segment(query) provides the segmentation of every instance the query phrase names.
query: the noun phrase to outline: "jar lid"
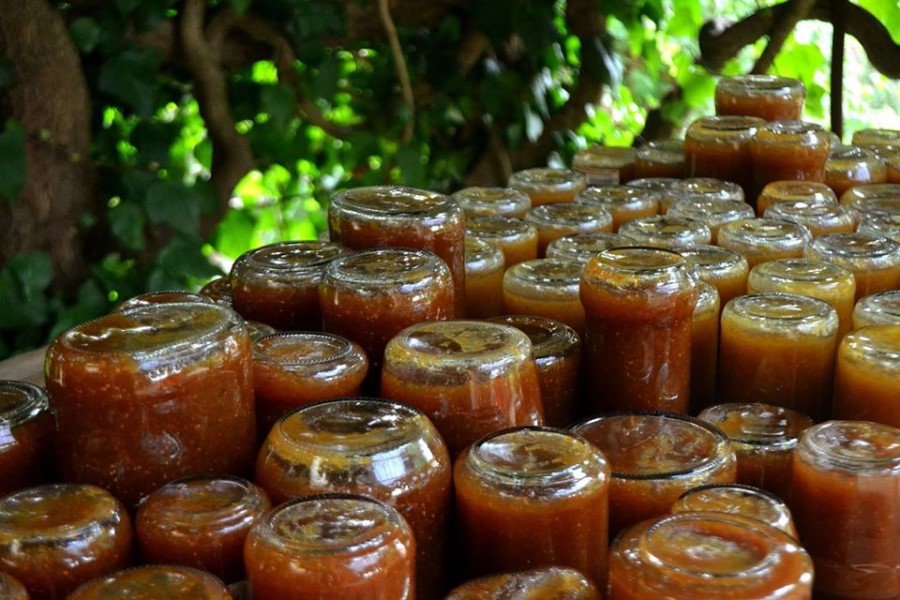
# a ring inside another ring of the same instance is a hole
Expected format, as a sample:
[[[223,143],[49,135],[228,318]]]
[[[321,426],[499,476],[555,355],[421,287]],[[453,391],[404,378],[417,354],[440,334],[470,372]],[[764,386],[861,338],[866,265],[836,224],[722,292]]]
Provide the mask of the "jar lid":
[[[49,399],[47,393],[41,388],[29,382],[9,380],[0,380],[0,428],[5,429],[12,428],[32,420],[42,413],[49,410]]]

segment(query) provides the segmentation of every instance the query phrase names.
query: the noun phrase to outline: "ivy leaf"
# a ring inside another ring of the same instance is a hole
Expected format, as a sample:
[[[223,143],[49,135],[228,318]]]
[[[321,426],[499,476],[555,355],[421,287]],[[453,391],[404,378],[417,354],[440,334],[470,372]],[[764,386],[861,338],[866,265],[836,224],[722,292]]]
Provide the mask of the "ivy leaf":
[[[141,164],[154,164],[165,167],[169,164],[169,151],[181,132],[180,124],[146,120],[139,122],[132,132],[131,139],[132,144],[137,148],[137,157]]]
[[[287,85],[283,84],[262,86],[260,94],[260,101],[262,110],[268,114],[272,123],[280,128],[285,127],[294,114],[296,103],[296,95],[293,89]]]
[[[150,117],[156,105],[157,93],[157,73],[161,57],[155,52],[148,49],[130,48],[108,59],[101,68],[99,79],[99,89],[134,109],[142,117]]]
[[[146,221],[143,211],[134,203],[123,203],[110,210],[108,216],[112,233],[127,249],[134,251],[142,251],[145,246],[144,229]]]
[[[198,191],[180,182],[172,181],[159,181],[151,186],[147,193],[145,200],[145,207],[150,223],[167,225],[176,231],[189,235],[196,235],[198,231],[202,200]]]
[[[426,178],[425,164],[420,149],[414,146],[407,145],[401,148],[397,153],[397,161],[401,174],[403,185],[418,187],[424,185]]]
[[[156,264],[162,268],[165,273],[177,280],[184,280],[180,285],[187,283],[187,278],[207,279],[224,274],[218,268],[214,267],[204,255],[202,249],[203,245],[201,240],[192,236],[176,236],[160,253]]]
[[[99,317],[108,312],[111,304],[95,280],[89,280],[80,286],[75,304],[63,308],[59,310],[55,323],[49,333],[48,339],[53,339],[70,328],[85,322]]]
[[[40,250],[12,257],[4,269],[0,273],[0,306],[4,306],[4,310],[0,312],[0,329],[18,329],[43,325],[49,318],[49,304],[44,292],[52,280],[52,269],[48,255]]]
[[[11,202],[17,199],[26,181],[25,130],[18,122],[11,119],[6,122],[5,130],[0,135],[0,196]]]
[[[69,34],[73,42],[82,54],[89,54],[96,46],[100,40],[101,36],[101,29],[98,23],[93,19],[89,17],[78,17],[69,27]]]
[[[224,219],[218,225],[213,244],[219,252],[232,259],[236,258],[251,248],[251,243],[256,225],[256,221],[248,210],[233,210],[228,212]]]

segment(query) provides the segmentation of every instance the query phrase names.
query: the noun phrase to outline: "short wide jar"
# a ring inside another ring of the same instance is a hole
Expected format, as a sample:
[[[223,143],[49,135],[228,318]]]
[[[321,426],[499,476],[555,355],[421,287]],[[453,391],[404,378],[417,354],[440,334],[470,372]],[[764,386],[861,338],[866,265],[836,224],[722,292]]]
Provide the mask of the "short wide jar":
[[[851,332],[844,337],[838,349],[835,380],[834,418],[872,421],[900,428],[900,405],[898,387],[900,380],[900,324],[892,325],[873,325]]]
[[[0,474],[0,496],[30,486],[51,481],[54,474],[54,439],[56,426],[53,414],[50,409],[47,393],[37,385],[23,381],[0,380]]]

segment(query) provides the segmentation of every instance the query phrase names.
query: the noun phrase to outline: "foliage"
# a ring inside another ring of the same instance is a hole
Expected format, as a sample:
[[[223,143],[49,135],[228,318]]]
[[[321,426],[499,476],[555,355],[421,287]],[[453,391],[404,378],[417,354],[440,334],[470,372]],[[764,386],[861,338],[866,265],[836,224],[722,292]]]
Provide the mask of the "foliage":
[[[401,100],[394,61],[386,42],[348,37],[348,5],[330,0],[220,0],[209,4],[210,13],[229,8],[239,15],[252,13],[283,29],[296,55],[289,78],[267,57],[257,57],[227,74],[228,98],[237,131],[249,141],[255,166],[238,184],[224,213],[210,179],[216,157],[195,94],[192,78],[183,66],[142,43],[141,36],[178,17],[183,5],[173,0],[120,0],[97,3],[58,3],[73,42],[81,56],[93,106],[92,164],[96,167],[105,211],[84,215],[81,225],[91,243],[91,276],[73,293],[54,289],[48,257],[40,251],[19,255],[0,268],[0,356],[46,342],[64,328],[106,312],[117,301],[147,290],[193,288],[224,272],[238,255],[252,247],[287,239],[315,239],[327,229],[323,210],[334,191],[347,186],[394,183],[451,191],[463,186],[492,134],[511,152],[537,140],[586,71],[606,82],[605,91],[574,130],[554,132],[555,150],[549,161],[565,165],[577,149],[595,143],[630,145],[642,129],[648,111],[662,106],[665,117],[682,128],[694,116],[711,112],[715,76],[696,63],[698,29],[713,16],[739,18],[759,8],[754,0],[732,0],[723,7],[711,0],[597,0],[598,10],[607,15],[605,35],[583,42],[565,22],[565,0],[471,2],[471,15],[448,14],[431,28],[400,27],[399,35],[416,99],[415,113]],[[809,117],[824,118],[828,79],[818,37],[792,37],[779,57],[774,70],[802,78],[810,89]],[[25,131],[11,120],[0,133],[0,196],[13,203],[25,180]],[[491,47],[468,71],[458,67],[457,56],[472,26],[486,34]],[[899,95],[883,86],[865,89],[849,106],[859,115],[870,102],[888,104],[896,115]],[[865,0],[865,5],[900,32],[900,12],[894,0]],[[724,68],[730,73],[747,71],[759,49],[751,47]],[[309,99],[328,124],[316,124],[297,108],[300,97]],[[13,82],[9,61],[0,58],[0,93]],[[680,99],[663,103],[668,91],[680,87]],[[402,142],[409,119],[414,119],[411,140]],[[218,224],[210,231],[203,224],[211,218]]]

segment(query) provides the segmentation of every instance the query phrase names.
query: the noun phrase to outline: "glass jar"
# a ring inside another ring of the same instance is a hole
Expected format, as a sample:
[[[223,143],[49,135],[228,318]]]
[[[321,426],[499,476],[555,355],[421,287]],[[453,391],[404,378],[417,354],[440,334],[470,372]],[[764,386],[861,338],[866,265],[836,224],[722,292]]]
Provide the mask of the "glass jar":
[[[798,534],[790,511],[786,503],[776,495],[763,489],[749,485],[735,484],[709,484],[694,488],[685,492],[672,507],[672,514],[703,511],[732,514],[756,520],[776,528],[796,539]]]
[[[781,258],[801,258],[804,254],[804,249],[812,238],[812,234],[805,226],[789,221],[765,218],[739,220],[724,224],[719,229],[717,240],[718,245],[735,251],[743,255],[751,268],[760,263]]]
[[[574,201],[575,203],[601,207],[607,210],[612,217],[612,231],[618,232],[622,224],[633,219],[644,217],[655,216],[659,210],[655,192],[636,187],[621,185],[608,185],[610,186],[589,187],[579,192]]]
[[[853,323],[853,329],[859,329],[868,325],[885,324],[900,324],[900,290],[890,290],[869,295],[859,299],[854,308],[852,317]]]
[[[737,600],[777,599],[782,600],[808,600],[812,599],[813,565],[809,555],[792,537],[780,530],[761,522],[736,515],[713,512],[685,512],[642,523],[630,529],[617,539],[610,551],[610,582],[608,600],[646,600],[662,598],[669,600],[719,600],[726,598]]]
[[[796,120],[780,120],[770,122],[759,127],[749,144],[754,183],[753,192],[748,194],[750,198],[756,198],[768,183],[786,180],[796,180],[822,182],[824,178],[824,171],[830,148],[830,137],[820,124]]]
[[[585,332],[586,366],[591,409],[596,411],[652,409],[686,413],[688,409],[691,341],[691,322],[698,295],[697,281],[689,262],[676,253],[660,249],[633,247],[607,250],[593,257],[584,267],[579,294],[585,310],[586,323]]]
[[[896,151],[884,156],[884,160],[886,167],[886,182],[894,184],[900,184],[900,151]]]
[[[56,426],[54,416],[50,408],[47,393],[37,385],[23,381],[0,380],[0,474],[0,496],[22,488],[51,481],[54,474],[54,442]]]
[[[368,372],[368,360],[364,351],[358,344],[340,336],[326,333],[293,331],[266,336],[253,342],[253,378],[259,439],[264,439],[275,422],[294,408],[329,398],[358,395]]]
[[[91,581],[80,586],[67,600],[107,600],[115,598],[134,600],[231,600],[232,596],[222,581],[210,573],[201,570],[179,565],[147,565],[119,571]]]
[[[509,314],[536,315],[556,320],[574,329],[579,335],[583,335],[585,328],[585,311],[579,296],[579,285],[584,264],[578,261],[563,259],[544,258],[520,263],[506,270],[503,279],[503,312]]]
[[[568,326],[549,318],[533,315],[520,314],[495,317],[490,321],[514,327],[526,334],[531,342],[540,385],[545,423],[552,427],[564,427],[569,425],[581,411],[580,400],[580,387],[581,341],[575,330]]]
[[[202,287],[198,293],[211,299],[214,303],[231,308],[233,304],[233,300],[230,276],[224,276],[213,279]]]
[[[900,583],[897,566],[900,562],[900,546],[897,528],[900,521],[900,429],[875,423],[847,421],[829,421],[810,428],[803,435],[794,454],[790,505],[803,546],[808,550],[815,564],[815,588],[818,598],[862,600],[896,598],[900,595]]]
[[[670,190],[674,185],[683,180],[679,178],[667,177],[645,177],[632,180],[624,184],[628,187],[632,187],[651,192],[658,192]]]
[[[510,594],[521,595],[522,599],[591,600],[600,600],[601,596],[596,586],[592,583],[578,570],[566,567],[551,566],[486,576],[463,583],[450,591],[444,600],[511,600]]]
[[[234,262],[230,275],[234,309],[245,319],[259,321],[281,330],[322,330],[322,318],[319,304],[318,289],[326,266],[337,257],[346,254],[346,249],[336,243],[310,241],[306,242],[283,242],[265,246],[244,253]]]
[[[65,597],[81,584],[91,579],[128,566],[131,560],[132,524],[125,506],[104,489],[85,484],[63,483],[26,488],[0,498],[0,570],[11,574],[25,586],[33,600],[53,600]]]
[[[546,257],[556,259],[573,260],[585,264],[593,255],[605,250],[612,248],[638,245],[635,241],[620,234],[608,232],[595,232],[591,233],[573,234],[564,236],[553,241],[547,246]]]
[[[245,563],[251,596],[255,600],[341,600],[349,598],[378,598],[408,600],[415,598],[415,541],[410,527],[397,510],[373,498],[349,495],[325,495],[300,498],[281,505],[269,512],[250,530],[245,549]]]
[[[769,208],[780,202],[803,202],[809,205],[837,204],[837,197],[831,189],[823,183],[808,181],[775,181],[766,185],[759,194],[756,203],[756,215],[762,217]]]
[[[900,150],[900,129],[890,128],[863,128],[853,133],[852,140],[852,144],[860,147],[874,150],[878,152],[887,152],[896,150]]]
[[[854,276],[849,270],[834,263],[807,259],[778,259],[756,265],[749,274],[747,288],[749,294],[776,292],[804,295],[824,301],[831,305],[837,313],[839,322],[838,341],[852,329],[852,317],[855,301],[856,284]]]
[[[494,243],[499,246],[504,255],[505,263],[508,268],[518,263],[538,258],[538,230],[533,226],[516,217],[497,216],[467,218],[466,227],[466,237],[472,237]]]
[[[814,423],[810,417],[795,410],[761,402],[725,403],[708,407],[699,413],[698,418],[720,428],[728,437],[737,457],[737,482],[765,489],[783,499],[787,499],[790,485],[792,453],[802,433]]]
[[[887,170],[884,161],[878,157],[874,151],[854,146],[842,146],[832,147],[826,162],[823,182],[831,188],[838,197],[851,188],[858,185],[882,183],[887,182]]]
[[[564,235],[585,232],[612,232],[613,220],[610,212],[600,206],[571,202],[565,202],[533,207],[525,217],[524,221],[534,226],[538,233],[538,258],[545,257],[547,245],[552,241]]]
[[[716,398],[720,305],[719,296],[715,286],[700,280],[698,284],[698,299],[692,316],[691,337],[690,381],[690,413],[695,414],[705,407],[712,405]]]
[[[666,213],[666,217],[694,220],[704,223],[711,232],[710,243],[715,245],[719,227],[726,223],[742,219],[753,218],[755,214],[752,207],[740,200],[730,200],[710,199],[702,198],[687,198],[674,202]]]
[[[331,262],[324,273],[319,292],[325,331],[357,342],[364,350],[369,360],[369,372],[377,376],[381,367],[385,344],[403,328],[422,321],[450,319],[455,316],[454,289],[451,274],[445,263],[436,255],[430,252],[400,248],[386,248],[353,253],[339,258]]]
[[[480,187],[474,186],[459,190],[451,195],[452,199],[458,202],[467,218],[479,216],[492,216],[497,215],[523,218],[531,207],[531,201],[528,195],[521,191],[510,187]]]
[[[172,303],[195,302],[210,304],[214,303],[212,299],[207,296],[182,290],[166,290],[162,291],[153,291],[137,295],[124,301],[114,309],[120,311],[135,307],[144,306],[151,304],[166,303]]]
[[[683,193],[696,198],[727,200],[734,200],[745,201],[744,191],[741,186],[734,182],[712,177],[692,177],[675,182],[672,186],[672,190],[678,193]]]
[[[467,235],[465,242],[466,272],[466,299],[465,314],[474,319],[485,318],[497,315],[502,312],[502,284],[506,266],[504,254],[497,244]]]
[[[733,250],[717,246],[707,245],[700,245],[693,248],[678,249],[678,253],[682,255],[694,268],[696,273],[700,279],[715,286],[719,294],[720,304],[720,311],[732,299],[746,293],[749,270],[747,259],[741,254]]]
[[[432,191],[400,186],[372,186],[345,190],[335,195],[328,207],[328,220],[331,240],[355,251],[386,247],[399,247],[429,251],[441,258],[450,270],[455,292],[456,315],[463,315],[465,292],[465,271],[464,252],[465,216],[459,204],[448,196]]]
[[[407,328],[392,339],[387,346],[381,384],[382,397],[410,404],[420,410],[433,421],[448,446],[451,456],[455,456],[467,446],[490,433],[513,426],[544,424],[539,380],[530,341],[522,331],[506,325],[481,321],[422,322]]]
[[[850,208],[857,213],[860,220],[874,216],[892,216],[900,214],[900,184],[889,183],[871,184],[855,186],[840,196],[840,203]]]
[[[609,413],[577,424],[569,429],[583,437],[597,448],[609,462],[611,472],[609,488],[609,525],[610,539],[625,529],[641,521],[667,514],[676,500],[687,490],[708,483],[734,483],[736,475],[736,458],[727,438],[720,430],[693,417],[668,413],[639,413]]]
[[[138,548],[143,564],[159,563],[188,566],[209,572],[227,583],[233,583],[244,579],[243,552],[244,543],[251,527],[271,506],[268,496],[257,485],[238,477],[212,475],[201,475],[169,482],[149,495],[140,505],[135,515],[135,529]]]
[[[900,211],[897,215],[867,216],[861,220],[856,230],[857,232],[875,236],[888,238],[900,245]]]
[[[634,178],[664,177],[681,178],[686,176],[684,142],[681,138],[650,141],[635,150]]]
[[[255,453],[256,431],[253,393],[251,344],[244,322],[233,310],[212,304],[176,303],[151,305],[114,313],[75,327],[57,337],[47,352],[47,388],[57,416],[57,464],[64,480],[100,485],[131,506],[161,485],[176,478],[211,472],[241,475],[248,473]]]
[[[872,421],[900,428],[900,405],[898,398],[897,383],[900,379],[900,324],[868,326],[850,333],[842,340],[837,354],[834,403],[834,418],[839,419]]]
[[[559,168],[533,168],[514,172],[508,180],[508,186],[524,193],[529,196],[532,208],[539,205],[560,202],[571,202],[577,193],[586,187],[586,179],[584,174],[575,170]]]
[[[420,598],[438,598],[444,589],[448,552],[452,467],[446,446],[435,428],[425,415],[410,406],[378,399],[357,397],[335,399],[303,407],[284,417],[273,429],[260,450],[256,467],[256,481],[268,491],[276,503],[299,497],[335,492],[361,494],[378,499],[397,509],[412,529],[416,541],[417,589]]]
[[[688,177],[705,177],[721,179],[738,184],[748,197],[753,186],[752,165],[750,150],[750,141],[765,121],[757,117],[741,116],[714,116],[698,118],[689,125],[685,134],[685,155]]]
[[[248,331],[248,335],[252,342],[262,337],[276,333],[275,328],[263,323],[256,321],[245,321]]]
[[[717,83],[715,93],[715,109],[717,115],[741,115],[758,117],[770,121],[786,119],[800,119],[806,98],[806,88],[800,79],[762,74],[747,74],[721,78]]]
[[[857,216],[847,207],[837,204],[809,204],[803,201],[791,201],[789,202],[778,202],[767,208],[764,214],[765,218],[791,221],[802,225],[808,228],[813,237],[831,233],[854,232],[857,227]]]
[[[763,293],[742,296],[733,300],[722,310],[721,325],[718,397],[720,401],[737,403],[762,402],[796,410],[818,421],[828,417],[833,388],[834,358],[837,347],[838,315],[828,303],[810,297],[783,293]]]
[[[703,221],[667,215],[656,216],[634,219],[623,224],[618,232],[632,239],[639,244],[650,247],[672,249],[710,244],[712,235],[710,228]]]
[[[30,597],[24,585],[11,575],[0,572],[0,597],[4,600],[29,600]]]
[[[847,268],[853,273],[856,283],[856,299],[882,291],[900,289],[900,244],[886,238],[860,233],[839,233],[824,235],[816,238],[807,245],[805,255],[811,259],[831,262]]]
[[[572,163],[572,169],[583,175],[588,186],[599,186],[623,184],[635,178],[636,153],[633,147],[622,147],[606,146],[597,144],[575,152]]]
[[[609,464],[600,452],[579,436],[567,431],[548,428],[514,428],[487,436],[466,449],[454,463],[456,522],[464,571],[469,577],[538,567],[561,566],[576,568],[601,590],[606,583]]]

